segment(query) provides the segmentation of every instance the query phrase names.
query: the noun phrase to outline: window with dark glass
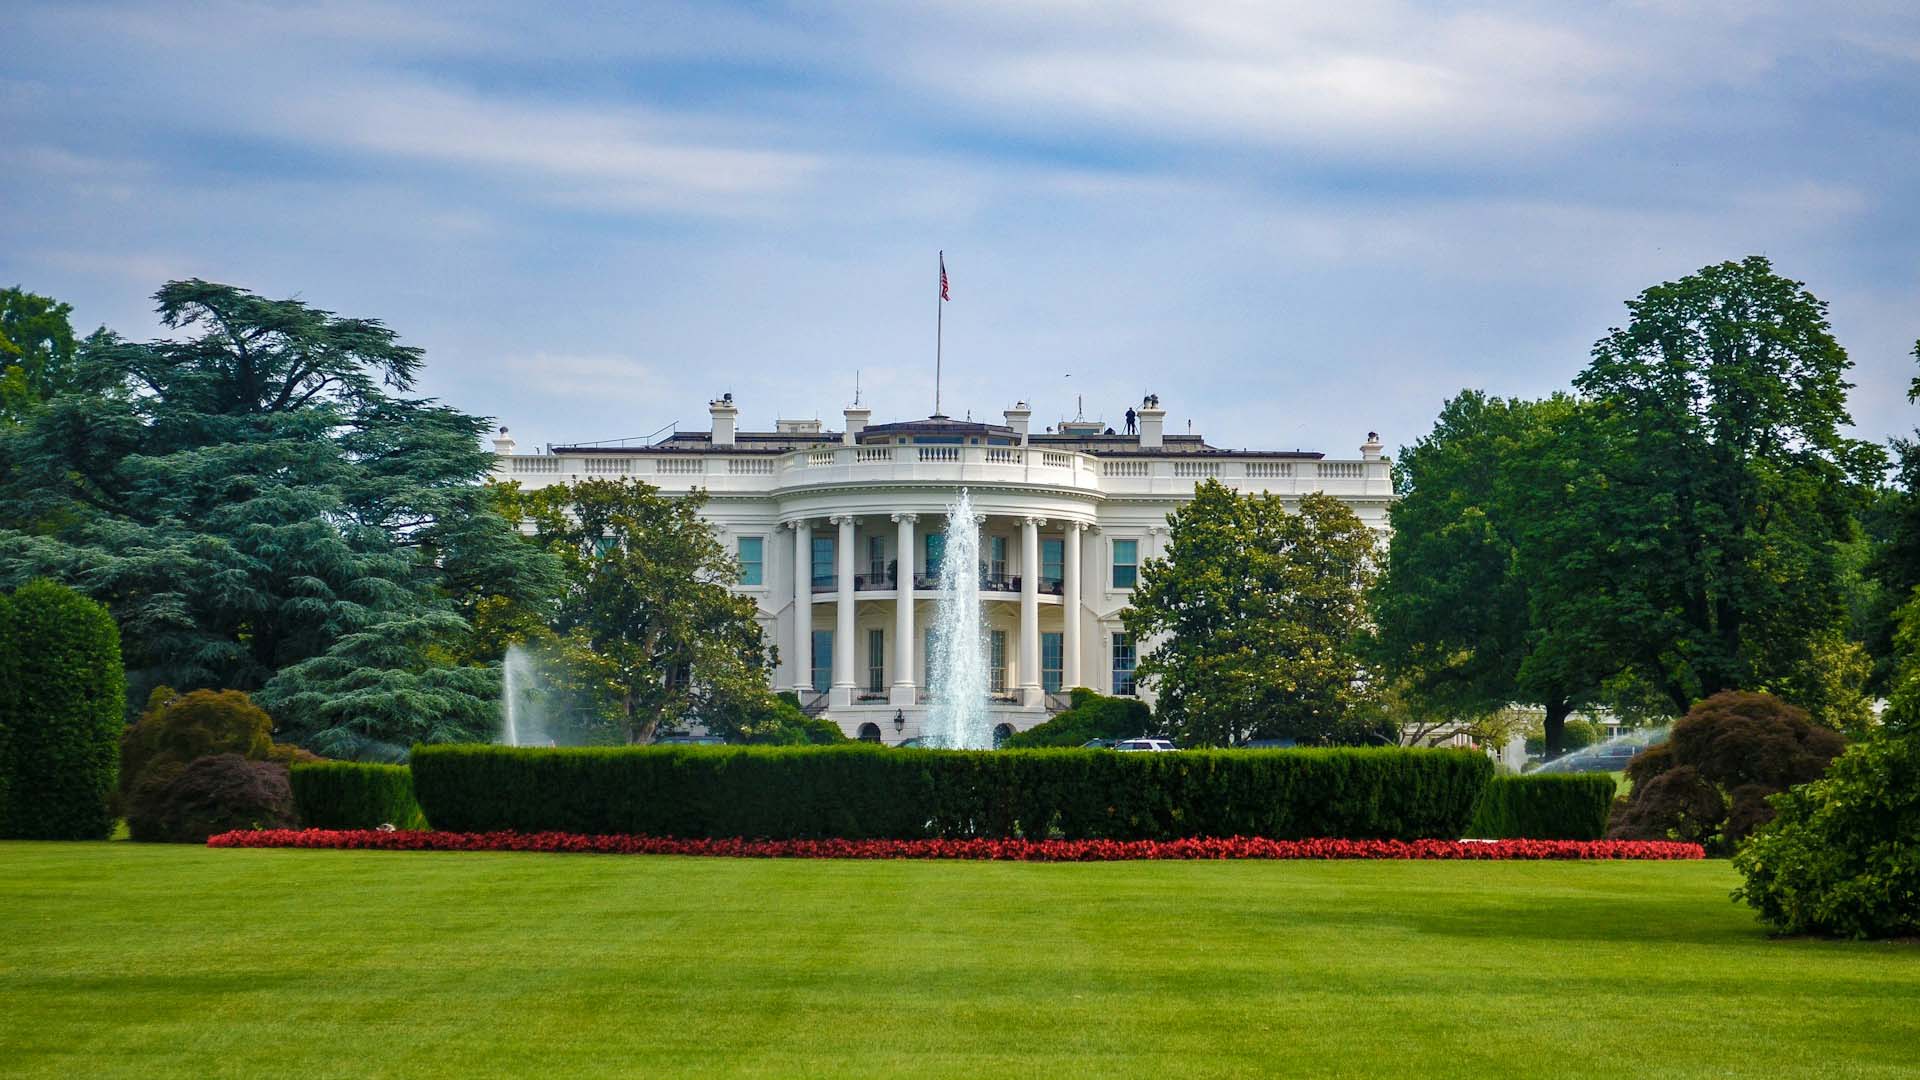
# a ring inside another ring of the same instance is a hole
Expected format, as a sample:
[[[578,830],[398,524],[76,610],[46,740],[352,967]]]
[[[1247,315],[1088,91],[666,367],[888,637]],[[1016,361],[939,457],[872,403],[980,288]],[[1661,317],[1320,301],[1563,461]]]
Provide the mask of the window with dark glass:
[[[887,575],[885,539],[880,536],[869,536],[868,541],[868,564],[867,575],[870,581],[876,584],[885,584]]]
[[[1063,634],[1058,632],[1042,632],[1041,637],[1041,682],[1043,691],[1056,694],[1062,690],[1063,654]]]
[[[991,692],[996,694],[1003,693],[1006,688],[1006,655],[1007,635],[1005,630],[993,630],[990,634],[990,670],[989,675]]]
[[[760,537],[739,537],[737,546],[738,556],[741,568],[740,585],[757,586],[764,584],[764,540]]]
[[[1111,545],[1113,561],[1112,570],[1112,587],[1116,589],[1130,589],[1136,586],[1138,571],[1138,540],[1116,540]]]
[[[835,560],[835,539],[831,537],[816,537],[811,540],[811,579],[814,586],[832,586],[836,585]]]
[[[1134,642],[1130,635],[1116,633],[1111,635],[1112,675],[1112,693],[1116,695],[1131,695],[1135,693],[1134,671],[1136,664],[1136,652]]]
[[[884,631],[877,629],[870,629],[868,635],[868,692],[882,692],[885,686],[884,661],[885,650],[884,643]]]
[[[1042,538],[1041,543],[1041,556],[1040,581],[1045,585],[1058,587],[1062,584],[1064,576],[1064,540],[1055,538]]]
[[[924,573],[930,578],[937,579],[941,572],[941,567],[944,554],[945,540],[944,534],[935,532],[925,534],[924,543],[925,550]]]
[[[815,630],[812,634],[812,684],[815,692],[824,693],[830,688],[832,675],[834,632],[830,630]]]

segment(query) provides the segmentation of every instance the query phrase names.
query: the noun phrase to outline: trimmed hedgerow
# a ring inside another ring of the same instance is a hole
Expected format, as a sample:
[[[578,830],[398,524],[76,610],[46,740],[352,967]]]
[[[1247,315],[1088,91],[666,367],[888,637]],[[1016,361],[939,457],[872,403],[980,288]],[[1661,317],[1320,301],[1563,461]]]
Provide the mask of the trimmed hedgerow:
[[[1554,774],[1492,777],[1483,791],[1466,835],[1487,839],[1523,838],[1528,839],[1598,840],[1605,832],[1617,785],[1610,774]]]
[[[1456,838],[1463,833],[1492,766],[1483,755],[1460,751],[1385,748],[1153,753],[1064,750],[962,752],[860,746],[800,748],[748,747],[525,748],[439,745],[415,747],[411,762],[416,798],[435,828],[466,832],[506,830],[666,836],[870,839],[979,836],[1044,838],[1056,831],[1069,839],[1160,839],[1207,836],[1394,838]]]
[[[11,596],[8,650],[16,654],[10,663],[11,688],[0,705],[5,711],[6,757],[0,768],[7,776],[7,806],[0,814],[0,836],[31,839],[105,839],[115,826],[110,804],[117,785],[119,738],[123,725],[125,682],[118,629],[104,607],[66,587],[42,579],[21,587]]]
[[[406,830],[426,829],[426,821],[414,797],[411,773],[406,766],[351,762],[328,762],[294,764],[290,770],[292,792],[300,819],[309,828],[336,829],[371,829],[387,823]]]

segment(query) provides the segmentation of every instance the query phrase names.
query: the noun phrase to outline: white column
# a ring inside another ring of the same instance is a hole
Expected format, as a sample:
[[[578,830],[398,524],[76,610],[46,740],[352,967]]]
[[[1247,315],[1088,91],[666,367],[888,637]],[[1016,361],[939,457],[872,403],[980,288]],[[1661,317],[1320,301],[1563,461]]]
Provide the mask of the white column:
[[[837,618],[833,657],[833,704],[851,706],[856,690],[854,658],[855,614],[854,557],[856,519],[842,514],[832,519],[839,526],[836,545],[837,567]]]
[[[792,688],[804,698],[812,692],[811,677],[812,607],[811,576],[811,525],[807,520],[791,522],[795,545],[794,566],[794,627],[792,644],[794,664]]]
[[[1081,673],[1081,580],[1082,536],[1085,526],[1079,523],[1068,523],[1065,537],[1063,599],[1063,690],[1083,685]]]
[[[896,625],[893,655],[894,674],[890,694],[890,703],[899,706],[917,704],[914,593],[916,546],[915,529],[917,514],[897,513],[890,516],[898,526],[896,570]]]
[[[1023,518],[1021,555],[1019,684],[1021,703],[1026,706],[1038,706],[1044,701],[1040,681],[1040,654],[1038,609],[1039,547],[1038,528],[1045,520],[1028,515]]]

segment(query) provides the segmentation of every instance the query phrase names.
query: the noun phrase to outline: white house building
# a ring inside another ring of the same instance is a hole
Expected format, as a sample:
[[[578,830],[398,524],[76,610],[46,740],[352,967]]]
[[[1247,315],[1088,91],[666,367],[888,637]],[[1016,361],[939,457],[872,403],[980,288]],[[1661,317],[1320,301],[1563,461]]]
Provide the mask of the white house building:
[[[1334,460],[1315,452],[1230,450],[1209,446],[1200,435],[1168,434],[1157,396],[1138,406],[1136,434],[1070,420],[1036,433],[1024,402],[1005,411],[1002,425],[935,417],[902,423],[870,424],[870,409],[849,406],[841,432],[823,431],[820,420],[781,420],[772,433],[737,430],[738,407],[728,394],[710,403],[711,430],[675,433],[652,444],[553,446],[540,453],[520,454],[504,427],[495,441],[497,477],[530,488],[591,478],[638,478],[669,492],[703,489],[710,497],[704,514],[743,567],[738,590],[755,598],[767,639],[779,646],[775,687],[797,691],[809,709],[835,719],[850,736],[893,743],[918,737],[927,708],[927,637],[935,612],[947,510],[964,487],[981,522],[980,551],[994,721],[1003,733],[1034,726],[1065,705],[1065,689],[1084,685],[1104,693],[1132,694],[1137,647],[1119,624],[1142,561],[1164,552],[1170,515],[1207,478],[1242,491],[1271,491],[1289,500],[1317,490],[1339,498],[1383,535],[1392,486],[1379,439],[1370,432],[1358,458]]]

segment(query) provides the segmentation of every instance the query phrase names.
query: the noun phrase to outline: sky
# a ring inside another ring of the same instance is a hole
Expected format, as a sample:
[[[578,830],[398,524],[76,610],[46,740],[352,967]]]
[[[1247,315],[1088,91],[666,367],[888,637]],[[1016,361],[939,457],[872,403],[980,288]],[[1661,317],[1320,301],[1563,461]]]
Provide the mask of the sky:
[[[428,354],[421,391],[511,426],[522,447],[707,429],[706,401],[731,391],[749,429],[816,415],[836,429],[857,384],[877,423],[932,411],[938,251],[945,250],[953,295],[944,309],[944,411],[986,419],[1024,398],[1040,427],[1082,413],[1112,423],[1149,391],[1168,408],[1168,431],[1202,433],[1216,446],[1354,453],[1369,429],[1399,447],[1426,434],[1443,400],[1465,388],[1533,397],[1564,388],[1635,293],[1715,262],[1762,254],[1822,298],[1852,360],[1856,433],[1877,441],[1920,424],[1905,395],[1920,327],[1920,10],[1909,3],[1412,4],[1408,3],[1052,2],[725,4],[123,4],[10,2],[0,7],[1,281],[71,302],[82,331],[103,324],[135,339],[159,335],[150,296],[165,280],[198,276],[385,322]]]

